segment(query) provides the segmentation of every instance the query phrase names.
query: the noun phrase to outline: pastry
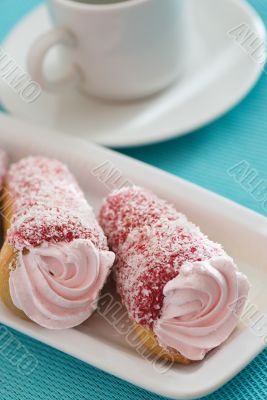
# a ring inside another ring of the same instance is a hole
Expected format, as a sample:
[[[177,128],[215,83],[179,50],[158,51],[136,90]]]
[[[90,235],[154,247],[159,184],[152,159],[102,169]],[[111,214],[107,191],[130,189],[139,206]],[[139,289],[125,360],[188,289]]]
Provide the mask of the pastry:
[[[0,190],[2,190],[3,183],[5,175],[7,171],[8,160],[7,157],[6,153],[1,149],[0,150]]]
[[[0,206],[2,204],[4,199],[2,198],[4,197],[3,188],[4,179],[6,174],[8,165],[8,161],[6,153],[1,149],[0,150],[0,190],[1,202]],[[1,224],[0,235],[0,245],[2,245],[3,241],[3,234],[2,230],[3,222],[3,214],[1,211],[1,219],[0,226]]]
[[[237,325],[249,291],[249,284],[246,276],[239,272],[234,262],[226,253],[220,245],[211,241],[193,224],[173,207],[146,190],[138,187],[127,187],[111,193],[105,200],[100,210],[99,221],[108,239],[110,247],[116,254],[114,273],[117,290],[142,341],[154,353],[161,354],[173,361],[184,363],[203,359],[210,350],[222,344],[229,336]]]
[[[5,228],[5,241],[0,256],[0,295],[5,304],[18,315],[31,320],[44,327],[51,329],[65,329],[79,325],[89,317],[96,308],[98,297],[113,264],[115,256],[107,247],[107,240],[82,192],[74,178],[65,165],[56,160],[39,157],[30,157],[13,164],[7,174],[5,184],[4,209],[5,219],[9,222]]]

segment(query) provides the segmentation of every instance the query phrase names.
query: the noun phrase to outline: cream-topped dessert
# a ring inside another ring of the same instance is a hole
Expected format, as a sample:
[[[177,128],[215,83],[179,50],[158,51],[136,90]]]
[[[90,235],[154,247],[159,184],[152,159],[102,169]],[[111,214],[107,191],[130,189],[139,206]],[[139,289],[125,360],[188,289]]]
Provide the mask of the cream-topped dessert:
[[[6,216],[10,221],[10,227],[6,234],[6,239],[0,256],[0,294],[6,304],[15,311],[21,311],[30,319],[42,326],[51,329],[64,329],[76,326],[83,322],[90,316],[97,306],[97,299],[113,264],[115,256],[108,248],[106,238],[82,192],[68,168],[58,161],[40,157],[29,157],[11,166],[6,178]]]
[[[114,267],[117,290],[132,320],[138,325],[138,331],[144,342],[154,353],[163,349],[165,358],[168,353],[171,359],[182,362],[203,359],[207,352],[223,343],[233,331],[237,324],[249,291],[249,284],[246,276],[239,272],[232,259],[228,256],[220,245],[211,241],[193,224],[173,207],[146,190],[136,187],[131,187],[116,191],[107,197],[100,211],[100,223],[108,239],[109,244],[117,256]]]

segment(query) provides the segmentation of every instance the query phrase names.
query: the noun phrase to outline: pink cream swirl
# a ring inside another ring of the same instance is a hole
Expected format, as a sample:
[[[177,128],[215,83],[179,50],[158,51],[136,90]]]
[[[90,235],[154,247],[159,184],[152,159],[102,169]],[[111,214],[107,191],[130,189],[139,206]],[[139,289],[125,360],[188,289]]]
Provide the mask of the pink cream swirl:
[[[78,239],[68,243],[45,243],[24,253],[20,252],[17,259],[16,269],[11,271],[9,282],[11,297],[15,306],[24,312],[31,320],[44,327],[51,329],[65,329],[79,325],[89,317],[96,308],[98,296],[105,282],[115,258],[114,253],[109,251],[99,251],[90,240]]]
[[[161,315],[154,327],[154,331],[161,345],[165,348],[169,347],[178,351],[184,356],[191,360],[202,360],[207,352],[223,343],[233,331],[237,324],[247,298],[250,285],[245,275],[239,272],[230,257],[222,256],[207,261],[184,264],[181,269],[179,275],[164,286],[164,301]]]

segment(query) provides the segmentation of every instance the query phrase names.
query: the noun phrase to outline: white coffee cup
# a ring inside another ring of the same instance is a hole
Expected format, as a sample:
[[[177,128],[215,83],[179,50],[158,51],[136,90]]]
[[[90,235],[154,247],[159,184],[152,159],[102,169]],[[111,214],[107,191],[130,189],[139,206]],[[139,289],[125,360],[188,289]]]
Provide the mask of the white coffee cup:
[[[69,87],[77,87],[91,95],[106,99],[123,100],[129,100],[141,98],[155,93],[165,88],[173,83],[184,69],[188,50],[188,18],[189,14],[188,5],[189,0],[128,0],[106,4],[97,4],[83,3],[72,0],[48,0],[48,7],[55,27],[37,39],[30,51],[28,59],[29,71],[33,80],[39,82],[43,89],[54,92]],[[44,74],[44,63],[49,49],[62,44],[68,49],[68,61],[59,80],[54,80]]]

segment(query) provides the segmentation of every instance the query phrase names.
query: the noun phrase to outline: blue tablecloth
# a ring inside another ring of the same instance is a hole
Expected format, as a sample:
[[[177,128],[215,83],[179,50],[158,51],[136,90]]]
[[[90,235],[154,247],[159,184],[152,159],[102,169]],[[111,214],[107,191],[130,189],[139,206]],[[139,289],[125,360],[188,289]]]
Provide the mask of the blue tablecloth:
[[[159,144],[131,149],[123,149],[124,153],[150,163],[221,194],[256,211],[267,215],[267,209],[253,196],[236,183],[227,172],[230,167],[244,159],[256,171],[261,179],[267,179],[267,77],[265,73],[256,86],[245,100],[229,113],[210,125],[197,131],[190,135]],[[95,399],[127,399],[135,400],[140,399],[153,400],[159,397],[124,382],[22,335],[14,333],[16,338],[39,360],[39,366],[30,376],[24,376],[4,356],[0,348],[0,400],[45,400],[62,399],[66,400]],[[267,400],[267,349],[243,371],[229,383],[215,393],[207,397],[206,400],[244,399]],[[0,39],[2,40],[16,22],[33,7],[40,3],[40,0],[0,0]],[[250,0],[251,4],[256,8],[267,24],[267,7],[266,0]]]

